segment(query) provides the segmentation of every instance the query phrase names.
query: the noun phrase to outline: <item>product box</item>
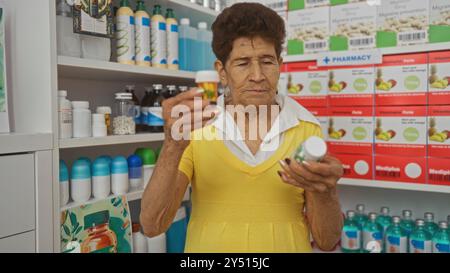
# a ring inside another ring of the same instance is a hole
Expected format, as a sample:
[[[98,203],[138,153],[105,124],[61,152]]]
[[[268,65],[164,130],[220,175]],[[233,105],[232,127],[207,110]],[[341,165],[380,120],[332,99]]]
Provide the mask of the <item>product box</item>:
[[[326,140],[328,140],[329,117],[329,109],[325,107],[320,107],[322,108],[316,107],[307,107],[306,109],[314,115],[320,123],[322,130],[323,139]]]
[[[426,164],[428,160],[424,157],[404,157],[400,156],[380,155],[375,155],[375,179],[384,181],[401,182],[424,184],[426,184],[427,172]]]
[[[301,62],[297,63],[291,63],[287,64],[288,79],[287,82],[287,94],[300,103],[303,107],[328,107],[327,101],[328,69],[323,67],[318,67],[315,62]]]
[[[439,185],[450,186],[450,159],[448,158],[437,158],[429,157],[428,160],[428,183],[430,184]]]
[[[330,0],[289,0],[288,3],[288,9],[289,11],[296,10],[312,8],[317,7],[325,6],[329,6],[330,4]]]
[[[375,70],[373,66],[354,66],[350,67],[340,67],[330,68],[329,76],[328,91],[329,104],[332,106],[370,106],[374,104],[374,90]]]
[[[383,57],[383,63],[376,66],[375,95],[375,104],[383,106],[402,105],[427,105],[428,75],[428,58],[427,54],[406,54],[404,55],[392,55]]]
[[[429,31],[429,43],[450,42],[450,2],[447,0],[430,0],[430,14],[429,18],[430,22]]]
[[[344,171],[343,178],[360,179],[373,180],[373,155],[361,155],[339,154],[331,154],[340,160],[342,164]]]
[[[443,157],[450,158],[450,105],[443,106],[428,106],[428,129],[427,133],[428,137],[428,155],[432,157]]]
[[[280,75],[278,83],[278,93],[281,95],[288,95],[287,88],[288,73],[282,72]]]
[[[442,104],[446,105],[450,105],[450,51],[445,51],[441,52],[433,52],[429,53],[429,60],[428,97],[428,105],[438,105]]]
[[[332,5],[332,6],[345,4],[361,2],[365,2],[368,0],[330,0],[330,5]],[[374,0],[376,1],[378,0]]]
[[[358,154],[373,155],[373,137],[374,123],[373,116],[374,112],[373,107],[333,107],[335,108],[330,108],[329,113],[330,114],[328,130],[328,145],[330,153]]]
[[[299,55],[315,53],[327,51],[329,50],[328,40],[329,38],[329,13],[330,7],[318,7],[320,8],[315,8],[291,11],[288,12],[287,32],[288,42],[287,51],[288,49],[288,55]]]
[[[351,50],[370,49],[376,47],[376,35],[377,13],[377,7],[366,2],[358,3],[344,5],[332,6],[330,12],[330,51],[336,51]]]
[[[377,33],[377,47],[381,48],[386,47],[406,46],[418,44],[424,44],[428,42],[429,14],[429,1],[419,0],[382,0],[381,4],[378,8]]]
[[[427,139],[427,111],[426,106],[407,106],[403,107],[376,107],[375,111],[376,115],[375,128],[374,132],[375,136],[375,154],[406,156],[425,157],[427,153],[426,149]]]

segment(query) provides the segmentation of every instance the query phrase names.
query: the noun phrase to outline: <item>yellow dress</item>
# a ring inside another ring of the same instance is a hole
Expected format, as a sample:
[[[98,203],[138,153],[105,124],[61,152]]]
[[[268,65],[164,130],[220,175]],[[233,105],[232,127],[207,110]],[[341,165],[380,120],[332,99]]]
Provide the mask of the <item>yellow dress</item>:
[[[216,129],[212,125],[193,132],[193,137],[201,140],[193,140],[184,153],[180,162],[179,170],[186,174],[192,184],[192,211],[188,227],[185,252],[236,252],[240,253],[275,252],[311,252],[311,247],[308,227],[304,217],[304,193],[303,189],[284,183],[276,172],[282,169],[277,161],[290,157],[297,147],[310,136],[322,136],[320,127],[316,124],[299,120],[299,125],[285,132],[284,139],[279,148],[268,160],[257,166],[253,167],[244,163],[231,152],[221,140],[204,140],[201,135],[217,135]]]

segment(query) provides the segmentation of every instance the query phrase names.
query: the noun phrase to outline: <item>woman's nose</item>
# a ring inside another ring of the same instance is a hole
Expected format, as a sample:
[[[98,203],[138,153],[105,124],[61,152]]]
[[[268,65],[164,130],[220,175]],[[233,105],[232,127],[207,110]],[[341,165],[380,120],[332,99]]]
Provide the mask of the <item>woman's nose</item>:
[[[250,69],[250,74],[249,76],[250,80],[257,82],[264,80],[264,75],[263,75],[261,67],[259,63],[255,63],[253,62],[249,69]]]

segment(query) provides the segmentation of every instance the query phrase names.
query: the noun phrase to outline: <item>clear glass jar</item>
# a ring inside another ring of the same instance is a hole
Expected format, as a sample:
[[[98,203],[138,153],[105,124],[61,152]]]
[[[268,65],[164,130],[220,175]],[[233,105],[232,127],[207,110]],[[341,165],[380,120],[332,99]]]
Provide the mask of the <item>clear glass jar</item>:
[[[126,135],[135,134],[136,130],[136,127],[134,119],[137,115],[131,93],[115,93],[115,116],[113,120],[113,135]]]

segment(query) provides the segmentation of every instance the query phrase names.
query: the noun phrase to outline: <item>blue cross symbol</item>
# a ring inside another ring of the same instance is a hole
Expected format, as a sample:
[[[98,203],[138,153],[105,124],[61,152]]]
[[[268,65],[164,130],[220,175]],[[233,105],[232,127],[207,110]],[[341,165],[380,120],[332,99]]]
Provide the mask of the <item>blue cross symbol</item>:
[[[328,64],[331,60],[327,57],[324,59],[325,64]]]

